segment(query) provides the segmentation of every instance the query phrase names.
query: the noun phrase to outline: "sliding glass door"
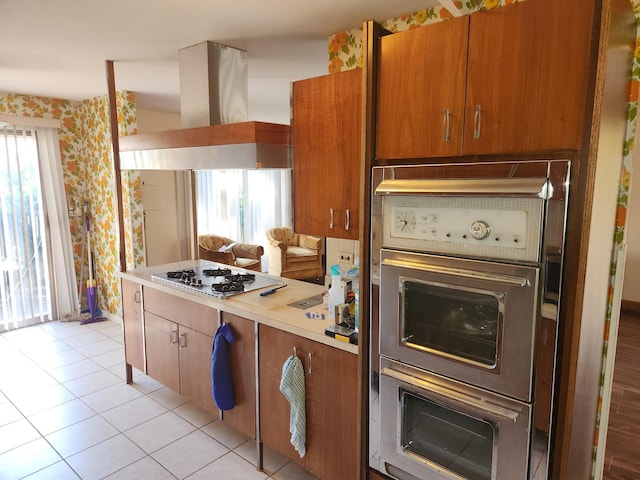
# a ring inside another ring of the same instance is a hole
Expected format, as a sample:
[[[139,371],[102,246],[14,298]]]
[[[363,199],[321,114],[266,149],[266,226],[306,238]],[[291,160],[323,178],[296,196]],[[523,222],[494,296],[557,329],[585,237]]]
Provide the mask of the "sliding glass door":
[[[5,127],[0,130],[0,267],[2,274],[0,281],[0,332],[46,320],[51,316],[49,273],[39,164],[37,144],[34,131]]]

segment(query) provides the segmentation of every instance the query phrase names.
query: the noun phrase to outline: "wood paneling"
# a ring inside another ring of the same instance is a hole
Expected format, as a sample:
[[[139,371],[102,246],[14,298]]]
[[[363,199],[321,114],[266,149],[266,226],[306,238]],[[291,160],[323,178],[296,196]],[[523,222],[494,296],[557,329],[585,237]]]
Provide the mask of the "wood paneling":
[[[144,371],[144,344],[141,301],[142,295],[141,285],[123,278],[121,283],[122,293],[123,325],[125,345],[125,353],[126,363],[136,368],[141,371]]]
[[[638,456],[638,447],[640,436],[640,315],[626,312],[622,312],[619,329],[608,427],[603,480],[627,480],[640,478],[640,456]]]
[[[428,156],[444,156],[461,155],[464,114],[466,70],[469,16],[383,37],[380,41],[380,53],[377,128],[377,143],[376,156],[380,158],[418,158]],[[443,132],[447,127],[448,121],[448,139]],[[445,120],[445,110],[449,112],[449,119]]]
[[[209,411],[217,413],[217,409],[212,398],[210,361],[213,341],[211,337],[180,325],[178,330],[179,336],[179,358],[180,380],[180,394],[189,398],[196,404]]]
[[[362,73],[361,68],[294,82],[292,89],[293,112],[292,125],[294,153],[294,200],[295,228],[297,232],[326,237],[358,239],[359,215],[362,97]],[[331,223],[331,211],[333,211],[333,223]]]
[[[353,480],[357,478],[359,461],[355,447],[358,436],[357,427],[357,356],[268,326],[260,325],[259,333],[260,419],[260,434],[263,442],[300,464],[313,474],[325,480]],[[306,438],[306,455],[302,459],[291,445],[289,427],[290,405],[279,389],[283,364],[293,352],[294,346],[305,368]]]
[[[253,321],[225,312],[222,315],[222,321],[231,325],[236,341],[230,347],[230,362],[232,370],[232,378],[235,406],[232,410],[223,412],[223,421],[249,437],[255,438],[256,432],[256,424],[255,407],[256,397],[255,374],[255,325]]]
[[[593,10],[591,0],[578,9],[572,8],[572,3],[554,0],[536,0],[511,5],[472,15],[470,31],[464,145],[465,154],[488,153],[532,152],[578,148],[582,145],[587,95]],[[476,104],[482,108],[481,133],[479,138],[474,138],[474,118]]]
[[[152,313],[147,311],[145,314],[145,328],[146,344],[147,366],[147,374],[175,392],[180,394],[180,377],[178,353],[178,325]]]
[[[146,288],[144,294],[144,310],[179,323],[207,335],[213,337],[217,328],[218,320],[218,313],[216,309],[182,298],[176,295],[168,294],[152,288]]]
[[[250,143],[289,144],[289,125],[284,125],[251,121],[185,129],[171,130],[163,132],[133,135],[120,137],[120,152],[137,150],[220,145]]]

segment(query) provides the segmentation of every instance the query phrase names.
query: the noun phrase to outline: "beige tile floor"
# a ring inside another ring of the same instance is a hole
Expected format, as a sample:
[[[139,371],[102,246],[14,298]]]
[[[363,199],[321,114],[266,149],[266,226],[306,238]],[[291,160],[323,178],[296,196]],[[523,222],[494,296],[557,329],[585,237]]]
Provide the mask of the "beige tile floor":
[[[230,429],[209,414],[142,373],[134,370],[134,383],[128,386],[124,380],[125,367],[121,325],[111,321],[84,325],[74,322],[52,322],[4,333],[0,337],[0,480],[27,478],[31,480],[101,479],[120,480],[161,479],[280,480],[311,480],[315,478],[287,459],[265,448],[264,471],[255,469],[255,442]]]

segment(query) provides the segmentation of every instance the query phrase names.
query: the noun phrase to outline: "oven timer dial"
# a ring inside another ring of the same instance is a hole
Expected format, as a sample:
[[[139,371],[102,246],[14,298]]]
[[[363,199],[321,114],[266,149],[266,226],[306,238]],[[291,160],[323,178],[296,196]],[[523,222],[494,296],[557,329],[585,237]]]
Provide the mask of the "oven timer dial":
[[[469,231],[472,237],[477,240],[482,240],[488,237],[490,233],[491,229],[487,223],[483,221],[475,221],[469,226]]]

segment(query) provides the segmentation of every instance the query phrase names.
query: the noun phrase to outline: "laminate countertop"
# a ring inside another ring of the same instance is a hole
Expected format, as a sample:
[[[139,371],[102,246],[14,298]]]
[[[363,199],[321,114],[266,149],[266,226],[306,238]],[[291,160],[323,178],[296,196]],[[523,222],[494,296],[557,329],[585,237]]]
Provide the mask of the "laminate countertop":
[[[203,260],[189,260],[156,266],[140,268],[120,273],[121,278],[142,284],[144,288],[151,288],[198,303],[263,324],[324,344],[355,354],[358,354],[358,346],[337,340],[324,334],[324,329],[335,322],[329,318],[328,313],[321,304],[304,309],[291,306],[289,304],[320,295],[325,290],[324,286],[286,278],[278,278],[288,285],[270,295],[262,297],[259,293],[267,289],[252,291],[224,298],[192,292],[152,278],[154,274],[202,266],[225,267],[225,265]],[[306,312],[325,314],[324,320],[306,318]]]

